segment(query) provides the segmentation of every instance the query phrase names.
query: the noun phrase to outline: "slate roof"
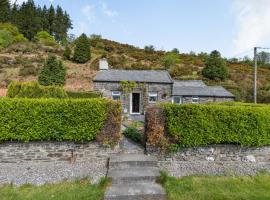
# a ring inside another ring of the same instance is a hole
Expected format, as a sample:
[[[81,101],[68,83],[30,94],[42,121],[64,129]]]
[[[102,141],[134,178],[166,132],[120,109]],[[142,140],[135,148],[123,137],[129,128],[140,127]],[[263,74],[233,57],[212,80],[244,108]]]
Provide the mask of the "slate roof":
[[[172,84],[173,82],[168,72],[164,70],[115,70],[109,69],[111,70],[103,70],[99,71],[93,81],[96,82],[119,82],[124,80],[127,81],[143,82],[148,83],[168,83]]]
[[[221,86],[207,86],[201,81],[175,81],[175,82],[173,86],[173,90],[172,95],[175,96],[198,96],[217,97],[229,97],[234,98],[235,96],[231,93]]]

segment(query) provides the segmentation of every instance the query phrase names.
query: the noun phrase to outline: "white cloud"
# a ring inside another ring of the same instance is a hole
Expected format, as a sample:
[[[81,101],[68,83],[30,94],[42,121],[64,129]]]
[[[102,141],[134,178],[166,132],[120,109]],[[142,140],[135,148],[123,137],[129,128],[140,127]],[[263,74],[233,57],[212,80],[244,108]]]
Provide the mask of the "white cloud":
[[[270,0],[233,0],[233,11],[236,17],[236,32],[234,40],[234,53],[239,53],[250,49],[255,46],[264,46],[270,43],[270,25],[269,21],[270,17]]]
[[[103,14],[107,16],[108,17],[112,18],[118,15],[118,12],[110,9],[106,3],[102,2],[101,3],[101,7]]]
[[[88,5],[84,6],[81,10],[84,15],[87,19],[89,23],[94,23],[96,20],[95,6],[91,5]]]

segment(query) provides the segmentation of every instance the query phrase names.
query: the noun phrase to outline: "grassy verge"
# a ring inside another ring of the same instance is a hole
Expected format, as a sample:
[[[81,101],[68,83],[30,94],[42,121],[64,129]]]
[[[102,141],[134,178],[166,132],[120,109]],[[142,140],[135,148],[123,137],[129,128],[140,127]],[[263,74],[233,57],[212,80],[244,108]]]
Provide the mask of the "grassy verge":
[[[105,188],[108,183],[107,179],[102,179],[99,184],[91,184],[88,179],[83,179],[73,182],[64,182],[56,184],[48,184],[41,186],[35,186],[27,184],[20,187],[16,187],[9,185],[0,186],[0,199],[3,200],[52,200],[50,199],[57,200],[102,200],[104,195]]]
[[[168,200],[270,200],[270,174],[259,174],[255,176],[240,176],[242,177],[234,176],[190,176],[179,179],[173,177],[169,177],[165,174],[162,173],[161,180],[160,180],[166,190],[168,196]]]

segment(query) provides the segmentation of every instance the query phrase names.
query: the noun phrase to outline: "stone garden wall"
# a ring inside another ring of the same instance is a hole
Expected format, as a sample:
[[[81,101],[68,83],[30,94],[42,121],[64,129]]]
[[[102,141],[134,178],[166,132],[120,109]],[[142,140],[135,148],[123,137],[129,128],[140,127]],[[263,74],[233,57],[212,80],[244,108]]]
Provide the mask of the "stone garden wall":
[[[214,145],[202,147],[182,149],[175,153],[165,154],[161,153],[158,149],[147,145],[147,153],[158,157],[159,163],[160,168],[168,172],[172,175],[178,177],[195,174],[220,175],[228,174],[247,175],[251,175],[256,173],[260,171],[270,171],[270,146],[259,148],[251,148],[243,147],[235,145]]]
[[[117,150],[109,148],[105,148],[101,146],[96,142],[83,143],[63,142],[31,142],[27,143],[11,142],[5,143],[0,143],[0,163],[18,163],[30,161],[41,162],[45,162],[64,161],[74,163],[77,161],[83,161],[97,159],[108,159],[111,153],[117,153]]]
[[[19,143],[15,142],[13,143],[9,142],[7,143],[0,143],[0,185],[10,183],[17,185],[28,183],[39,185],[47,183],[59,182],[65,180],[73,180],[79,178],[89,177],[92,182],[96,182],[100,180],[101,177],[105,177],[107,173],[107,168],[108,160],[111,154],[118,153],[119,148],[112,149],[103,147],[95,142],[84,143],[62,142],[39,142]]]

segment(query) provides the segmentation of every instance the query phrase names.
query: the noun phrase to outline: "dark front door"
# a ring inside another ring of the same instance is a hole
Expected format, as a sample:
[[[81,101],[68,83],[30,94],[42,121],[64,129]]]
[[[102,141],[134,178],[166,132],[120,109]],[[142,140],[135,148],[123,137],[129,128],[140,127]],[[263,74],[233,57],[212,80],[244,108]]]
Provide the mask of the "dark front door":
[[[132,93],[132,113],[139,113],[140,111],[140,94],[138,93]]]

